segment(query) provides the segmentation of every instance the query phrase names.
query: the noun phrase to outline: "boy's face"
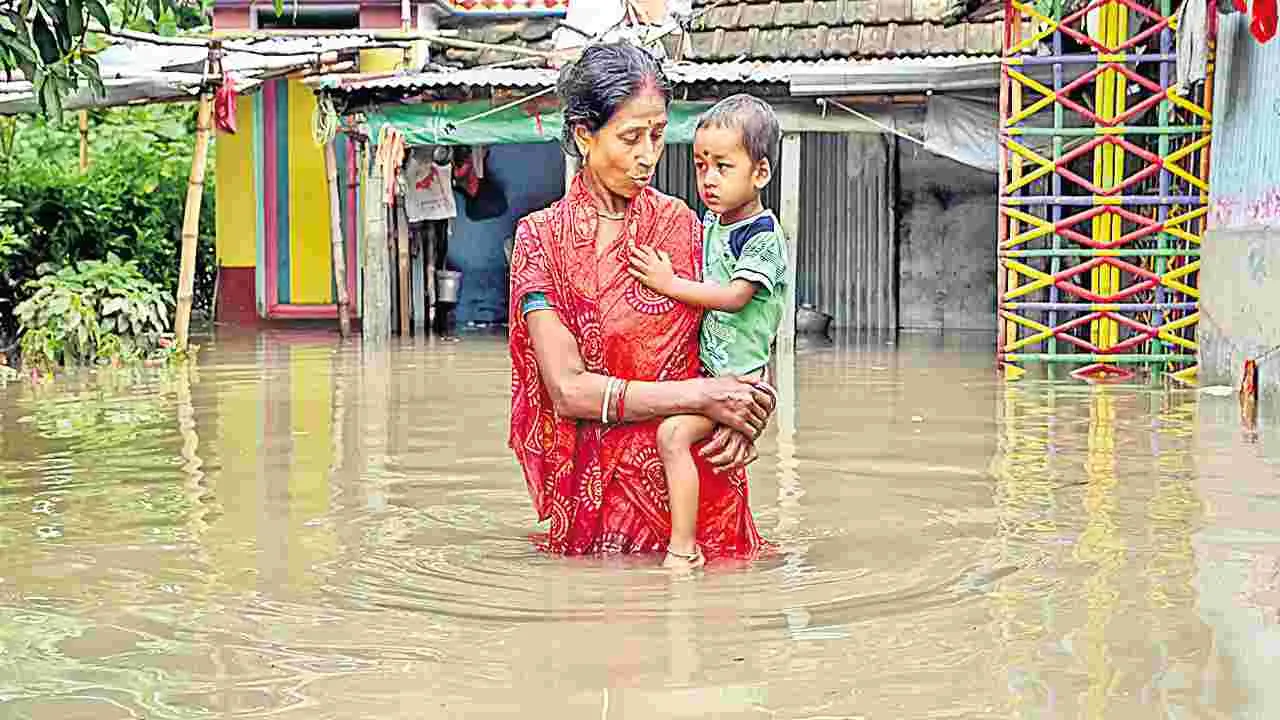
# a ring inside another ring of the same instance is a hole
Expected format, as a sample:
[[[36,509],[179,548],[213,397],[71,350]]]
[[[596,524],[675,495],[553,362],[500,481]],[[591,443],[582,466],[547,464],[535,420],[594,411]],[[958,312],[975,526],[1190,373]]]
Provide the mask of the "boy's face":
[[[753,163],[743,142],[742,131],[731,127],[703,127],[696,132],[694,144],[694,159],[697,187],[702,200],[709,210],[722,216],[722,220],[737,220],[733,216],[734,212],[753,203],[770,180],[771,169],[767,158]]]

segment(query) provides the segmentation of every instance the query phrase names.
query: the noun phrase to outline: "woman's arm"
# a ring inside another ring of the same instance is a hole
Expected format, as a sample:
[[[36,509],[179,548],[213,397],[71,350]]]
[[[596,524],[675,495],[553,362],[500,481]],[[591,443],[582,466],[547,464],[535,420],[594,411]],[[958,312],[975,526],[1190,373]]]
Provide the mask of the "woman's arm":
[[[636,422],[682,414],[704,415],[753,439],[763,430],[772,411],[772,397],[739,378],[703,378],[683,381],[649,382],[630,381],[627,390],[623,421]],[[539,371],[551,397],[556,413],[564,417],[579,419],[599,419],[609,377],[586,371],[575,339],[553,310],[538,310],[529,313],[526,317]]]

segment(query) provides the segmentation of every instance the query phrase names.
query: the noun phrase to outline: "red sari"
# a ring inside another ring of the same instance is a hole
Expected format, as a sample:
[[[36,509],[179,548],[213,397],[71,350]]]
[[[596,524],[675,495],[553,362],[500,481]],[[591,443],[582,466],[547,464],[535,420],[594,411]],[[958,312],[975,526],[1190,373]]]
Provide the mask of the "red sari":
[[[700,221],[684,203],[648,188],[632,202],[615,246],[597,258],[595,248],[598,217],[581,178],[577,178],[566,198],[519,221],[511,260],[510,349],[513,364],[512,411],[509,443],[522,467],[539,521],[550,520],[549,534],[538,543],[547,552],[570,554],[655,552],[665,550],[670,532],[668,493],[656,441],[658,421],[608,426],[599,422],[558,417],[540,375],[520,300],[531,292],[543,292],[576,340],[587,371],[640,381],[684,380],[699,376],[698,339],[701,311],[649,291],[627,274],[629,244],[654,246],[668,253],[678,274],[700,278],[702,257]],[[697,539],[707,556],[745,557],[755,553],[762,543],[750,512],[745,471],[718,473],[697,457],[701,479]]]

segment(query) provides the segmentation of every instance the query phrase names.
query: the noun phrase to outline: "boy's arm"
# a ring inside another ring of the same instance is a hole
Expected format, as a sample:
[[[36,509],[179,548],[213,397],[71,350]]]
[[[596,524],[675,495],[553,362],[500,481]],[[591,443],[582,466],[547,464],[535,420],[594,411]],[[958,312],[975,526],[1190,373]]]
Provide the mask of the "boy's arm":
[[[728,286],[700,282],[677,276],[674,272],[669,256],[665,252],[646,247],[637,247],[632,250],[630,274],[647,287],[666,296],[686,304],[707,309],[728,312],[738,312],[747,305],[756,291],[755,283],[744,279],[736,279]]]
[[[706,309],[734,313],[743,309],[750,301],[756,291],[756,286],[750,281],[737,279],[727,286],[695,281],[675,276],[665,290],[652,289],[674,299],[686,304]]]

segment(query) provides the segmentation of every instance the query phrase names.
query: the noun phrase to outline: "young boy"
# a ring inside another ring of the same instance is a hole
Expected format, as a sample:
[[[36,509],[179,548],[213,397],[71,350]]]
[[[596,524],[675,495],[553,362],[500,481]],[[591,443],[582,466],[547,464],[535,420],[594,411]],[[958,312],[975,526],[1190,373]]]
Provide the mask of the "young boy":
[[[786,246],[777,217],[762,205],[761,192],[771,180],[780,137],[779,123],[769,105],[755,97],[739,94],[721,101],[700,118],[694,141],[694,160],[698,192],[709,211],[704,221],[704,283],[674,275],[667,254],[646,247],[633,249],[631,274],[650,289],[682,302],[707,310],[700,328],[700,360],[707,375],[761,378],[786,304],[787,280]],[[700,478],[690,449],[713,433],[714,422],[702,416],[676,416],[663,421],[657,437],[669,488],[672,527],[665,567],[674,569],[699,567],[706,561],[695,541]]]

